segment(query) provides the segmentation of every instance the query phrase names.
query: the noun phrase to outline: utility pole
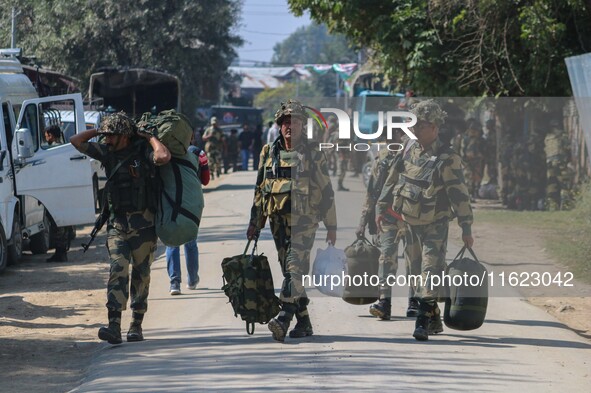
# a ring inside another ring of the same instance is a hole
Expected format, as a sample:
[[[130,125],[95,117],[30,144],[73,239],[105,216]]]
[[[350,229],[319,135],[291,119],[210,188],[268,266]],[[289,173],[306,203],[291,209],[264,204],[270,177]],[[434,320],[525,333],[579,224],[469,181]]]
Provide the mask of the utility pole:
[[[11,17],[11,48],[15,48],[16,46],[16,17],[17,15],[14,7],[12,8]]]

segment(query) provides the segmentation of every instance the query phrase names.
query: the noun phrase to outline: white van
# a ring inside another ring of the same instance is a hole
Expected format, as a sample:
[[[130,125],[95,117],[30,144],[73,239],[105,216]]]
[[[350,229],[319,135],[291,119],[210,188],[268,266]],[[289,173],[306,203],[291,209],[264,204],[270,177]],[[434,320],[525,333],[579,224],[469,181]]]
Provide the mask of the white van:
[[[59,226],[81,225],[95,222],[95,213],[93,203],[92,174],[89,158],[79,152],[69,143],[43,149],[44,131],[47,125],[48,114],[61,110],[71,110],[75,112],[75,125],[76,133],[85,130],[82,96],[78,94],[39,98],[31,82],[24,74],[20,63],[14,58],[0,56],[0,109],[4,120],[0,124],[0,272],[8,261],[16,262],[22,255],[23,246],[28,246],[33,254],[45,253],[49,247],[50,232],[50,217]]]
[[[90,159],[92,171],[93,191],[95,206],[97,212],[101,211],[102,196],[102,192],[106,183],[107,177],[101,163],[94,159]],[[70,138],[76,134],[75,112],[70,110],[63,110],[59,112],[59,124],[63,134],[64,141],[69,142]],[[84,111],[85,125],[86,129],[98,129],[102,120],[105,116],[105,112],[91,110],[93,111]]]

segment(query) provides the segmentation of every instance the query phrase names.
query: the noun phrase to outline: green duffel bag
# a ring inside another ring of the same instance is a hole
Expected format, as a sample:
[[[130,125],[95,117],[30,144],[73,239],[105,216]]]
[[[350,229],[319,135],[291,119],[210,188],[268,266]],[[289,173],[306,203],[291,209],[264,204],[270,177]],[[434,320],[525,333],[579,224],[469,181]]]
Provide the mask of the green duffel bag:
[[[370,304],[376,301],[379,297],[379,285],[373,286],[369,283],[370,276],[378,276],[380,250],[364,237],[356,240],[344,250],[346,257],[347,275],[351,278],[350,282],[345,281],[342,299],[348,303],[358,305]],[[359,283],[360,278],[363,279],[364,275],[367,275],[367,285],[354,285]]]
[[[233,308],[235,317],[239,315],[246,323],[246,330],[249,335],[253,335],[255,328],[255,323],[266,324],[280,312],[280,300],[275,294],[273,279],[269,263],[265,255],[255,255],[256,249],[256,240],[251,255],[247,254],[251,242],[249,240],[243,253],[235,256],[224,258],[221,264],[224,284],[222,288]]]
[[[169,163],[157,167],[158,181],[156,221],[156,233],[159,239],[167,246],[177,247],[197,238],[198,231],[204,205],[204,200],[202,188],[198,175],[198,159],[193,153],[187,152],[182,158],[172,157]]]
[[[467,247],[463,247],[456,257],[446,268],[446,275],[450,276],[452,284],[448,289],[449,295],[445,302],[444,317],[444,324],[451,329],[458,330],[473,330],[478,328],[483,324],[486,314],[488,302],[488,273],[486,269],[478,260],[472,249],[467,248],[475,260],[463,256]],[[462,285],[453,285],[453,280],[454,276],[468,277],[468,284],[465,279],[461,280]],[[473,283],[478,285],[471,285],[469,279],[474,276],[478,276],[478,284],[475,279]]]
[[[140,129],[148,132],[156,136],[168,149],[173,157],[183,157],[187,153],[193,134],[193,129],[190,122],[186,116],[181,113],[177,112],[173,109],[161,111],[156,117],[149,112],[143,113],[137,124]]]

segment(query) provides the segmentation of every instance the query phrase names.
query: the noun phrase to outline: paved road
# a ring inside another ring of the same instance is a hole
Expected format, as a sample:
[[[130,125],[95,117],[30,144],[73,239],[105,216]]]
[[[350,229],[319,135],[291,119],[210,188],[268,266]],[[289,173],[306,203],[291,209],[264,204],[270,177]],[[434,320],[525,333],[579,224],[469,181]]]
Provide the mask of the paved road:
[[[295,392],[319,390],[344,392],[363,390],[388,391],[419,391],[548,392],[552,391],[583,392],[591,387],[591,343],[572,332],[544,312],[515,297],[491,298],[485,325],[478,330],[466,332],[448,330],[424,343],[417,342],[411,337],[414,321],[402,317],[405,307],[404,290],[400,289],[393,305],[393,319],[385,323],[367,315],[367,306],[352,306],[336,298],[323,297],[311,289],[312,303],[310,307],[315,336],[297,341],[287,339],[285,345],[274,342],[265,326],[258,325],[254,336],[247,336],[242,321],[235,317],[220,288],[222,284],[220,264],[222,258],[242,252],[255,172],[244,172],[225,177],[217,188],[206,193],[206,207],[199,239],[201,282],[197,291],[183,290],[183,295],[173,297],[168,294],[168,281],[162,246],[153,267],[150,306],[145,323],[146,342],[111,346],[105,343],[97,353],[84,382],[75,392],[119,392],[270,391]],[[338,246],[343,247],[352,240],[362,191],[360,183],[353,183],[351,192],[337,194],[340,224]],[[274,262],[276,257],[270,236],[266,229],[258,247]],[[281,283],[278,264],[273,264],[276,288]],[[457,250],[451,243],[448,258],[454,257]],[[320,230],[317,239],[324,238],[325,232]],[[123,319],[126,324],[130,315],[128,311]]]

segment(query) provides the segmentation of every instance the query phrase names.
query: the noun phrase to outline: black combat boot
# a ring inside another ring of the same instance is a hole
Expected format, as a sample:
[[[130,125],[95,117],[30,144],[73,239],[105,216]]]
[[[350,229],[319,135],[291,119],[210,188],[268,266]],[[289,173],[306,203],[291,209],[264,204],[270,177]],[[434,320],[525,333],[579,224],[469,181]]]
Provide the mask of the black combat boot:
[[[415,325],[415,329],[413,333],[413,337],[418,341],[427,341],[429,336],[429,323],[431,318],[434,314],[434,310],[435,306],[432,302],[419,301],[419,313]]]
[[[338,191],[349,191],[349,189],[344,187],[342,181],[341,181],[339,182],[338,183]]]
[[[60,248],[56,248],[55,254],[46,260],[46,262],[66,262],[68,261],[67,256],[67,252],[65,248],[58,247]]]
[[[288,332],[289,326],[294,314],[297,310],[298,306],[294,303],[285,303],[285,301],[282,305],[282,310],[277,317],[272,319],[268,324],[268,328],[272,333],[273,339],[279,342],[284,342],[285,337]]]
[[[136,313],[134,312],[132,317],[133,319],[130,325],[130,327],[127,333],[127,342],[136,342],[144,340],[142,329],[143,314]]]
[[[371,305],[369,309],[370,314],[383,320],[391,320],[391,298],[383,298],[378,301],[378,303]]]
[[[300,298],[298,302],[298,310],[296,314],[297,323],[293,329],[289,333],[289,338],[300,338],[314,335],[313,334],[313,330],[310,319],[307,307],[309,303],[309,298]]]
[[[421,316],[418,316],[415,324],[415,329],[413,333],[413,337],[418,341],[427,341],[428,339],[428,333],[429,317],[423,315],[419,315]]]
[[[419,307],[419,303],[417,299],[415,298],[409,298],[408,301],[408,307],[406,312],[406,316],[408,317],[412,317],[414,318],[418,316]]]
[[[109,310],[108,315],[109,319],[109,323],[108,327],[101,327],[98,332],[98,337],[102,340],[114,345],[122,343],[121,332],[121,312]]]
[[[430,335],[437,334],[443,332],[443,325],[441,319],[441,312],[437,304],[435,304],[435,307],[433,311],[433,315],[431,317],[429,321],[429,327],[428,332]]]

